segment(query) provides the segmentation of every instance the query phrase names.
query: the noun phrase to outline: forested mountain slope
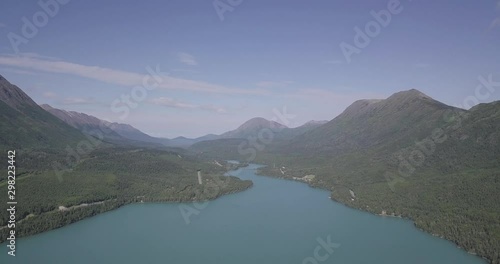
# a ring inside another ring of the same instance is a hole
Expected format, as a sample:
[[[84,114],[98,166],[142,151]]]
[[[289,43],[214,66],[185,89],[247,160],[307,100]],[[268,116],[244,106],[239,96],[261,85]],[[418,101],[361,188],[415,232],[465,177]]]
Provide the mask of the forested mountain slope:
[[[500,263],[499,253],[500,243],[500,172],[500,102],[479,105],[467,111],[442,104],[417,91],[413,90],[396,94],[383,101],[358,101],[326,125],[295,138],[287,144],[270,149],[257,156],[259,161],[278,165],[265,168],[265,173],[287,178],[315,175],[310,185],[332,190],[332,198],[350,206],[376,213],[407,217],[413,219],[418,227],[451,240],[467,250],[486,257],[496,263]]]
[[[133,144],[140,145],[141,142],[162,145],[168,145],[168,139],[155,138],[148,135],[128,124],[112,123],[87,114],[73,111],[67,111],[51,107],[50,105],[45,104],[40,106],[48,112],[75,128],[86,134],[93,135],[99,135],[104,140],[118,144]]]
[[[228,170],[224,165],[210,161],[197,159],[185,151],[165,148],[151,148],[116,145],[109,142],[102,142],[90,134],[84,134],[74,127],[90,126],[94,128],[100,120],[81,114],[80,125],[71,126],[41,108],[27,95],[20,89],[1,77],[0,82],[0,146],[7,162],[7,150],[15,151],[12,164],[15,168],[15,182],[16,200],[20,206],[16,207],[16,237],[31,235],[66,225],[87,217],[133,202],[162,201],[196,201],[214,199],[222,195],[243,190],[252,186],[252,181],[243,181],[235,177],[222,176]],[[8,214],[0,214],[0,243],[6,240],[9,229],[5,227],[8,220]],[[6,212],[8,195],[1,195],[0,200],[0,211]],[[0,175],[0,187],[7,189],[7,173]],[[198,170],[202,175],[202,185],[198,181]]]
[[[85,138],[78,130],[71,127],[48,113],[40,107],[18,87],[12,84],[0,75],[0,145],[3,150],[10,149],[28,149],[57,148],[62,148],[71,142],[77,141]]]

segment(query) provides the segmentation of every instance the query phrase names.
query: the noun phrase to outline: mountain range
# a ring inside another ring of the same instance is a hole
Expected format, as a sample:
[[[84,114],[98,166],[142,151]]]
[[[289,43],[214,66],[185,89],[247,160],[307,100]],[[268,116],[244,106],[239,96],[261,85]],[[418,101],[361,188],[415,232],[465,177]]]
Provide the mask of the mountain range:
[[[107,141],[116,143],[127,144],[140,144],[140,142],[149,143],[173,147],[189,147],[194,144],[199,142],[220,139],[226,139],[247,138],[258,134],[258,132],[265,128],[272,129],[279,139],[290,139],[294,137],[319,126],[328,121],[310,121],[303,125],[295,128],[289,128],[276,122],[267,120],[263,118],[253,118],[247,121],[237,128],[219,135],[210,134],[196,138],[177,137],[172,139],[152,137],[130,125],[113,122],[109,122],[87,114],[73,111],[68,111],[54,108],[46,104],[40,106],[45,110],[66,123],[86,134],[95,134],[95,131],[104,131],[103,135]]]
[[[149,136],[127,125],[109,123],[85,114],[54,109],[46,105],[40,107],[23,91],[0,76],[0,147],[5,155],[9,154],[9,173],[0,174],[0,186],[15,186],[11,193],[18,193],[14,200],[22,206],[16,206],[16,220],[15,232],[16,238],[31,235],[56,228],[135,202],[187,202],[211,200],[226,194],[242,191],[252,186],[252,182],[234,177],[222,176],[231,165],[221,161],[216,164],[211,160],[199,159],[182,149],[167,147],[141,140],[152,140]],[[0,243],[5,242],[10,233],[8,226],[9,214],[0,214]],[[0,211],[7,212],[8,202],[13,196],[1,195],[0,200]],[[197,175],[199,171],[203,172],[205,184],[199,185]],[[213,193],[215,186],[218,191]]]
[[[33,149],[36,148],[62,148],[71,142],[77,141],[84,138],[77,129],[72,128],[49,113],[45,111],[18,87],[12,84],[2,76],[0,74],[0,136],[0,147],[5,148]]]
[[[350,206],[377,214],[398,216],[412,219],[417,227],[452,241],[469,251],[499,262],[500,234],[500,198],[500,169],[500,102],[481,104],[466,110],[446,105],[416,90],[410,90],[396,93],[385,100],[357,100],[341,114],[322,126],[298,136],[257,156],[256,162],[267,160],[277,164],[278,168],[267,166],[264,173],[292,179],[310,175],[316,175],[310,185],[331,190],[331,198]],[[287,167],[284,171],[279,168]]]
[[[19,183],[29,194],[24,202],[27,209],[21,213],[21,218],[33,213],[40,216],[50,215],[50,224],[39,230],[47,230],[61,225],[65,220],[53,211],[57,204],[69,205],[107,200],[121,201],[107,210],[133,201],[140,194],[150,189],[149,200],[190,200],[198,192],[193,175],[198,167],[215,174],[222,170],[212,161],[228,159],[266,164],[261,170],[262,174],[294,180],[303,180],[308,175],[307,184],[331,191],[331,198],[349,206],[376,214],[409,218],[421,229],[454,242],[468,251],[487,258],[494,263],[500,263],[500,192],[500,102],[481,104],[467,110],[446,105],[415,89],[399,92],[383,100],[358,100],[330,121],[313,121],[296,128],[289,128],[276,122],[257,117],[247,121],[237,128],[220,135],[208,135],[194,139],[180,137],[173,139],[154,138],[129,125],[107,122],[86,114],[56,109],[46,105],[39,106],[20,89],[0,76],[0,146],[6,150],[15,149],[20,150],[20,172],[26,174]],[[111,130],[106,135],[106,143],[75,160],[67,170],[70,175],[62,187],[52,191],[51,196],[42,191],[56,185],[50,165],[54,160],[63,161],[69,159],[64,150],[87,140],[93,135],[91,131],[104,127]],[[232,178],[232,183],[224,193],[229,193],[247,188],[252,184]],[[41,226],[46,222],[43,217],[35,217],[32,223]],[[182,152],[162,146],[174,146],[188,148]],[[86,212],[71,219],[78,219],[96,212]],[[158,181],[169,190],[158,187]],[[47,200],[39,197],[50,196],[52,200]],[[24,230],[35,230],[30,225]]]
[[[332,120],[288,139],[278,139],[266,144],[255,144],[240,139],[207,141],[194,144],[190,149],[202,156],[211,156],[223,159],[237,159],[269,165],[261,170],[261,174],[296,180],[308,175],[314,175],[313,179],[306,182],[312,186],[331,191],[331,198],[349,206],[377,214],[411,218],[417,227],[435,235],[448,239],[472,253],[487,257],[495,263],[499,263],[500,233],[500,193],[496,190],[500,189],[500,102],[480,104],[468,110],[446,105],[417,90],[413,89],[396,93],[384,100],[358,100]]]
[[[117,122],[112,123],[86,114],[73,111],[67,111],[54,108],[46,104],[40,106],[45,110],[66,123],[86,134],[94,135],[99,134],[103,135],[105,140],[117,143],[134,143],[138,144],[140,142],[164,145],[168,145],[168,139],[156,138],[148,135],[130,125],[126,124],[116,123]]]
[[[360,100],[355,102],[339,115],[329,122],[317,129],[293,139],[287,146],[287,149],[302,148],[306,150],[310,150],[314,153],[326,153],[331,154],[358,149],[364,149],[382,144],[389,144],[401,148],[414,141],[424,138],[433,128],[440,127],[444,122],[442,115],[448,112],[463,112],[463,110],[446,105],[433,99],[417,90],[414,89],[396,93],[384,100]]]

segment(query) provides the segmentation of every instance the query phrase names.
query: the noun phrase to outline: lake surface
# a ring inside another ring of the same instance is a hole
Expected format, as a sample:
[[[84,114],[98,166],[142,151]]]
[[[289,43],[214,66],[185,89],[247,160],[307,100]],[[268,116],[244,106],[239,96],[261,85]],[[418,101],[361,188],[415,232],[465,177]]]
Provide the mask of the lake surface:
[[[229,173],[244,179],[250,179],[255,183],[252,188],[243,192],[222,197],[207,203],[200,211],[192,204],[134,204],[72,224],[62,228],[23,239],[18,239],[16,257],[7,256],[6,243],[2,244],[0,263],[92,264],[97,263],[114,264],[158,263],[195,264],[207,263],[220,264],[251,264],[336,263],[402,264],[485,263],[482,259],[466,253],[450,242],[432,236],[416,229],[410,221],[394,218],[376,216],[346,207],[330,200],[328,192],[312,188],[302,183],[254,175],[257,164]],[[190,216],[188,224],[181,213],[180,206],[198,214]]]

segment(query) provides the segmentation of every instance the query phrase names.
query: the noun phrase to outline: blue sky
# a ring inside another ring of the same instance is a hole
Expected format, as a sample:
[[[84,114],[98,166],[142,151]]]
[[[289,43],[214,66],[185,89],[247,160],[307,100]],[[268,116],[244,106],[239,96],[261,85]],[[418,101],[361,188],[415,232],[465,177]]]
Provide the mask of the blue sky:
[[[467,96],[473,96],[480,76],[500,82],[500,1],[456,1],[392,0],[369,1],[241,0],[238,5],[231,6],[236,0],[215,0],[218,5],[229,9],[220,16],[211,0],[125,1],[41,0],[45,3],[57,3],[58,9],[44,21],[39,12],[47,12],[35,1],[3,0],[0,4],[0,74],[23,89],[38,103],[47,103],[58,108],[83,112],[111,121],[128,123],[154,136],[173,137],[181,135],[191,137],[228,131],[256,115],[271,119],[275,116],[273,109],[286,110],[296,116],[288,125],[297,126],[310,120],[330,120],[358,98],[385,98],[398,91],[416,88],[436,99],[451,105],[462,105]],[[168,74],[158,87],[150,91],[125,118],[111,110],[111,103],[132,91],[148,73],[147,68],[157,68]],[[370,43],[351,56],[348,63],[340,47],[341,42],[355,46],[355,26],[364,31],[366,23],[376,21],[371,12],[389,12],[389,5],[397,5],[399,12],[392,14],[388,24],[370,38]],[[33,24],[34,15],[38,20],[37,33],[27,37],[23,32],[24,17]],[[488,102],[500,99],[499,87],[479,102]],[[12,34],[26,40],[13,45]]]

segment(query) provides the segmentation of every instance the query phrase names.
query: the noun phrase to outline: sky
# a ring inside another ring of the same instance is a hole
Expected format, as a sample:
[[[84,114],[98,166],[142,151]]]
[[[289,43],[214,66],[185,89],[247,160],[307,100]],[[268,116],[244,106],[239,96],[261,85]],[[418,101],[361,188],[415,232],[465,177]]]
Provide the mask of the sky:
[[[211,133],[218,134],[234,129],[250,118],[259,116],[280,121],[278,112],[290,116],[286,125],[296,127],[310,120],[331,120],[357,99],[386,98],[396,92],[415,88],[446,104],[468,108],[472,103],[464,104],[464,100],[474,95],[481,79],[500,83],[500,1],[411,0],[343,1],[321,0],[175,0],[117,1],[51,0],[31,1],[1,0],[0,7],[0,74],[21,88],[39,104],[45,103],[57,108],[82,112],[110,121],[130,124],[153,136],[170,138],[179,136],[196,137]],[[500,84],[486,95],[482,95],[476,103],[500,100]]]

